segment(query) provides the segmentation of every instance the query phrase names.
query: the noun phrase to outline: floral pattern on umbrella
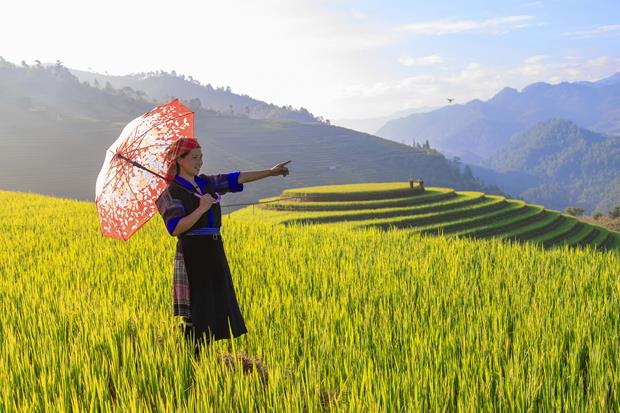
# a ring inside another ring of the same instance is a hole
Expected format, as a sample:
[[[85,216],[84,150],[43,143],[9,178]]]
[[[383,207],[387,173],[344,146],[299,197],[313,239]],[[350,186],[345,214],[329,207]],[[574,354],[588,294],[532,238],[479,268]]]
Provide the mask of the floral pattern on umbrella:
[[[167,151],[171,144],[181,138],[194,139],[194,113],[176,99],[138,117],[125,126],[116,141],[109,147],[96,183],[96,195],[95,202],[98,210],[100,229],[103,236],[126,240],[149,220],[157,211],[155,201],[166,187],[167,183],[164,178],[168,169]],[[138,164],[149,170],[142,169],[131,162]]]

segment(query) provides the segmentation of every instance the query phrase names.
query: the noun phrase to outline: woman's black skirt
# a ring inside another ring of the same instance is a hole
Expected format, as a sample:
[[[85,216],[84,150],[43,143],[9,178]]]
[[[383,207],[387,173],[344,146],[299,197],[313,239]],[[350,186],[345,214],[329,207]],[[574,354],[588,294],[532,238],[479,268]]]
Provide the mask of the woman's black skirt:
[[[248,333],[236,298],[229,266],[225,253],[221,235],[215,238],[211,234],[205,235],[195,235],[180,237],[188,280],[190,293],[191,315],[195,336],[209,341],[233,338]]]

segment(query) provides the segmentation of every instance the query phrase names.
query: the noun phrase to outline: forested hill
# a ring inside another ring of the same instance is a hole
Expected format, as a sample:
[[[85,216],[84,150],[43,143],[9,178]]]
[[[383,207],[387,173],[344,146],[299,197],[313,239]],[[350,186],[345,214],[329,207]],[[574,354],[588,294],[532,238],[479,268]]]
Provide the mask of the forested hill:
[[[161,71],[115,76],[71,69],[71,73],[82,81],[86,81],[96,87],[123,90],[127,93],[133,93],[139,96],[147,95],[160,101],[168,101],[173,97],[187,100],[191,100],[192,109],[202,108],[232,115],[241,114],[253,119],[287,119],[302,122],[329,122],[321,117],[315,116],[303,107],[296,109],[289,105],[285,106],[279,106],[255,99],[245,94],[241,95],[232,92],[230,87],[219,86],[213,87],[210,83],[202,84],[191,76],[177,74],[174,70],[170,72]]]
[[[557,118],[538,123],[526,131],[512,137],[507,145],[492,158],[493,167],[501,172],[518,171],[537,177],[539,181],[537,185],[519,194],[531,202],[543,204],[550,208],[563,209],[568,206],[578,206],[589,212],[598,212],[607,213],[613,206],[620,205],[620,180],[617,175],[620,170],[620,136],[611,136],[598,133],[582,128],[570,121]]]
[[[4,161],[0,163],[0,189],[28,191],[85,200],[94,200],[95,182],[105,157],[105,150],[116,140],[124,126],[135,117],[151,109],[159,100],[147,95],[136,96],[135,91],[99,88],[81,81],[60,63],[53,66],[14,64],[0,59],[0,143]],[[477,190],[500,194],[499,188],[486,186],[469,174],[461,173],[458,166],[433,149],[412,147],[366,134],[320,122],[304,123],[283,119],[252,119],[242,114],[228,115],[202,108],[195,108],[196,135],[203,148],[205,161],[201,172],[209,174],[237,170],[251,170],[268,168],[281,161],[292,160],[290,176],[269,178],[248,184],[243,192],[229,195],[226,201],[230,204],[248,202],[279,193],[286,188],[326,184],[407,180],[411,176],[424,179],[426,185],[447,186],[463,190]]]

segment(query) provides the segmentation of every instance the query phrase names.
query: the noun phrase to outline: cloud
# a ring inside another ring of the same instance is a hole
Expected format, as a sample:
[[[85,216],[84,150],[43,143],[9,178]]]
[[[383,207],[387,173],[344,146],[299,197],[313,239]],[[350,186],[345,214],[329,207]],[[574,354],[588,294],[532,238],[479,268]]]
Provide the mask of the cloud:
[[[444,106],[446,97],[454,97],[456,102],[463,104],[474,99],[488,100],[506,86],[519,89],[536,82],[558,83],[585,80],[595,81],[620,71],[620,59],[607,56],[601,56],[589,59],[584,58],[567,60],[561,58],[552,61],[548,56],[536,55],[525,58],[520,64],[512,66],[492,66],[473,61],[468,63],[459,71],[450,73],[442,72],[435,72],[431,75],[417,75],[395,80],[352,85],[340,89],[338,97],[340,104],[349,108],[351,115],[364,112],[379,116],[388,116],[400,109],[407,107],[411,108]]]
[[[404,65],[407,66],[430,65],[440,63],[441,63],[445,60],[438,54],[434,54],[432,55],[415,58],[407,56],[403,56],[399,58],[399,62]]]
[[[541,62],[547,57],[543,55],[535,55],[529,57],[524,60],[523,64],[517,67],[512,69],[513,73],[523,76],[538,76],[543,75],[545,71],[547,66]]]
[[[531,56],[526,59],[525,62],[530,64],[533,63],[537,63],[543,60],[547,56],[543,55],[534,55],[536,56]]]
[[[590,59],[586,62],[584,66],[588,68],[599,67],[603,67],[609,64],[611,59],[607,56],[600,56],[600,57],[592,59]]]
[[[443,35],[467,32],[477,32],[491,34],[502,34],[514,29],[523,28],[531,25],[529,22],[534,19],[534,16],[524,15],[516,15],[482,20],[465,20],[451,19],[439,20],[415,23],[399,26],[395,31],[401,31],[423,35]]]
[[[616,24],[611,25],[606,25],[598,26],[588,30],[561,33],[563,34],[561,35],[576,38],[588,38],[601,36],[606,35],[616,35],[620,34],[620,25]]]

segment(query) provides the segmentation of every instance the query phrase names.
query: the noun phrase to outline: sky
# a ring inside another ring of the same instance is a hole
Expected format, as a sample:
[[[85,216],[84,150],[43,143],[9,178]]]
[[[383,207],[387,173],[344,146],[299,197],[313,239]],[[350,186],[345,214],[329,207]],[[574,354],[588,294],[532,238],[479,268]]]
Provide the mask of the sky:
[[[180,3],[156,1],[36,1],[22,0],[5,4],[0,20],[0,56],[13,63],[61,60],[66,67],[116,75],[162,70],[191,76],[204,84],[230,87],[234,93],[243,94],[274,104],[305,108],[314,114],[331,120],[377,118],[412,108],[445,106],[448,97],[461,104],[474,99],[487,100],[506,86],[519,89],[538,81],[557,83],[564,81],[597,80],[620,71],[620,1],[417,1],[393,0],[369,1],[337,0],[185,1]]]

